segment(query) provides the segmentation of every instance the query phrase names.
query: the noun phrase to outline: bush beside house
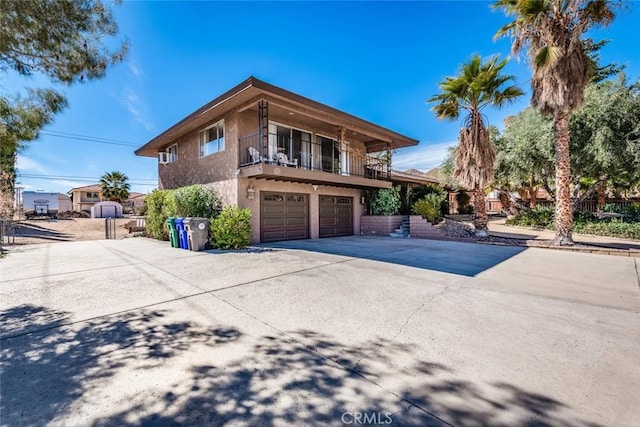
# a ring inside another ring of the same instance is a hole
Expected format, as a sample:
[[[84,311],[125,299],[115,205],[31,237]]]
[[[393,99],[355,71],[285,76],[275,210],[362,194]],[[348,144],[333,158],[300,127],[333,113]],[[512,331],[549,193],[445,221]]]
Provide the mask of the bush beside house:
[[[369,202],[372,215],[384,215],[382,216],[396,215],[399,213],[401,205],[400,190],[400,186],[395,186],[389,189],[379,189],[371,193]]]
[[[217,193],[212,189],[203,185],[192,185],[171,190],[154,190],[147,197],[147,213],[146,224],[147,234],[151,237],[161,240],[168,240],[168,228],[165,221],[170,217],[200,217],[212,219],[218,216],[222,209],[220,199]]]
[[[420,216],[433,224],[438,223],[442,217],[442,210],[444,203],[446,200],[446,194],[440,193],[431,193],[426,195],[421,199],[415,202],[412,208],[413,213]]]
[[[243,248],[249,245],[251,240],[251,226],[250,219],[252,213],[250,209],[242,209],[235,206],[227,206],[218,216],[211,221],[211,236],[210,241],[213,246],[222,249],[238,249]]]
[[[215,247],[223,249],[238,249],[249,245],[251,237],[251,226],[250,221],[251,213],[250,209],[240,209],[235,206],[229,206],[223,209],[219,195],[212,189],[203,185],[192,185],[170,190],[155,190],[148,195],[146,199],[147,212],[146,221],[146,229],[148,236],[161,240],[169,240],[169,232],[166,220],[170,217],[198,217],[210,219],[210,243]]]

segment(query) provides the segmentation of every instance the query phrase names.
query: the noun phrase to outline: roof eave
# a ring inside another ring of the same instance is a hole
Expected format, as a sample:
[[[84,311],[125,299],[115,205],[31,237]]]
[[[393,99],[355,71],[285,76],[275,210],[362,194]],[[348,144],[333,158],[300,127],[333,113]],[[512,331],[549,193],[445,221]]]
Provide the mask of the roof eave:
[[[198,118],[252,87],[256,88],[266,94],[271,94],[295,101],[320,111],[340,117],[366,127],[370,127],[389,135],[392,142],[389,148],[401,148],[418,145],[419,141],[350,114],[339,110],[335,108],[287,90],[278,87],[251,76],[249,78],[203,106],[178,122],[133,152],[139,156],[155,157],[157,153],[157,148],[170,142],[184,134],[182,130]],[[386,144],[381,150],[386,148]]]

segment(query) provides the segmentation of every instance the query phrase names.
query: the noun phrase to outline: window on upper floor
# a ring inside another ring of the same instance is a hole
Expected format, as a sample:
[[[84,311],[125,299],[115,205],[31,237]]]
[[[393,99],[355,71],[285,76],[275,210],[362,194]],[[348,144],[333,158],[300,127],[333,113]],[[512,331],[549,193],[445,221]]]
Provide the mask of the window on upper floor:
[[[177,150],[177,144],[172,144],[174,145],[169,146],[166,151],[167,153],[167,163],[171,163],[176,162],[178,157]]]
[[[212,125],[201,131],[199,136],[200,140],[199,145],[200,157],[204,157],[224,150],[225,143],[224,130],[224,120],[220,120],[220,121]]]
[[[89,199],[98,199],[99,197],[99,193],[95,192],[87,192],[87,196],[85,196]]]

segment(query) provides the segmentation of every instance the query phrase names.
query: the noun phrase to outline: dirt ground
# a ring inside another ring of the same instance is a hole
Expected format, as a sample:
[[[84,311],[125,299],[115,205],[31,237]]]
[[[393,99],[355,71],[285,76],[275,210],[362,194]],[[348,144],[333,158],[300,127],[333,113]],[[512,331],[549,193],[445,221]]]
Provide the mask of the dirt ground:
[[[47,243],[71,241],[81,241],[105,239],[105,219],[77,218],[69,219],[39,219],[18,221],[14,223],[15,244],[19,245],[28,244]],[[123,225],[131,220],[128,218],[118,218],[116,221],[116,239],[120,239],[133,236]],[[4,243],[7,244],[6,237]]]

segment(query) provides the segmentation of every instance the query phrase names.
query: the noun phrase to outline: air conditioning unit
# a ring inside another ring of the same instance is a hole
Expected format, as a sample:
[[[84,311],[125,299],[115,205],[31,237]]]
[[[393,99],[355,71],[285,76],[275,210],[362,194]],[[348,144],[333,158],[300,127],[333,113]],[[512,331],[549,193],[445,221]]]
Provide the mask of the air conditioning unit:
[[[161,164],[165,164],[170,163],[170,153],[164,152],[158,152],[158,163]]]

